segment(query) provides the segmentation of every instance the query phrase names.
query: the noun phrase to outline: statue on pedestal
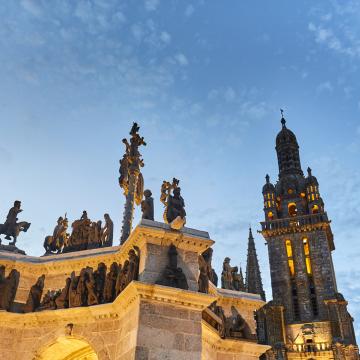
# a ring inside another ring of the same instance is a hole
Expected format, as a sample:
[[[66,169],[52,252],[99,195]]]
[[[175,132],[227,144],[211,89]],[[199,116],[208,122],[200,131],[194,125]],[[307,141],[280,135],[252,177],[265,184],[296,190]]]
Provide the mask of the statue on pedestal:
[[[173,181],[170,185],[170,182],[164,181],[161,187],[161,192],[160,201],[165,205],[165,209],[163,217],[165,222],[169,224],[172,229],[178,230],[182,228],[186,222],[186,212],[184,208],[185,206],[184,200],[181,195],[181,189],[182,188],[178,187],[179,182],[180,181],[173,177]]]
[[[123,221],[121,240],[121,244],[123,244],[129,236],[132,229],[132,224],[134,209],[134,201],[138,206],[141,203],[144,189],[144,181],[140,170],[144,165],[141,155],[139,151],[139,147],[146,144],[143,137],[138,134],[139,128],[138,124],[134,122],[130,132],[130,144],[126,138],[121,141],[125,144],[125,153],[120,161],[120,165],[119,174],[120,172],[119,183],[120,187],[124,190],[124,194],[126,198]]]
[[[147,190],[144,191],[144,195],[145,199],[141,201],[142,219],[146,219],[154,221],[154,205],[151,191],[147,189]]]
[[[169,263],[166,267],[162,275],[161,279],[156,282],[156,284],[167,286],[174,287],[187,290],[189,288],[186,277],[181,268],[177,267],[177,257],[178,253],[176,247],[172,244],[169,248],[168,254],[169,258]]]
[[[26,232],[29,228],[31,224],[25,221],[17,222],[18,220],[17,215],[24,210],[21,209],[21,201],[16,200],[13,207],[9,211],[6,220],[4,224],[0,224],[0,235],[2,234],[6,235],[4,239],[11,240],[11,236],[13,241],[8,244],[15,246],[18,236],[21,231]],[[1,238],[0,243],[1,245]]]
[[[69,234],[67,233],[68,225],[68,220],[65,213],[65,217],[58,217],[57,224],[54,229],[52,236],[45,236],[44,247],[46,252],[45,255],[56,253],[60,253],[68,244]]]

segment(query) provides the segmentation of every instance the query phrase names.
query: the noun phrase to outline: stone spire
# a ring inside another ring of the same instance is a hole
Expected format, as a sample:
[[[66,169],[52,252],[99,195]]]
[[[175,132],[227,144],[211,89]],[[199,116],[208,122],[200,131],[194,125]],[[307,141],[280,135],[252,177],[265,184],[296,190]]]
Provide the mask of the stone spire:
[[[261,275],[258,261],[256,251],[254,239],[251,228],[249,228],[248,249],[247,257],[246,274],[246,291],[250,293],[260,294],[262,299],[266,301],[262,283]]]
[[[240,272],[239,276],[240,280],[240,286],[239,284],[240,290],[241,291],[247,292],[246,291],[246,286],[245,286],[243,274],[241,264],[240,266]]]

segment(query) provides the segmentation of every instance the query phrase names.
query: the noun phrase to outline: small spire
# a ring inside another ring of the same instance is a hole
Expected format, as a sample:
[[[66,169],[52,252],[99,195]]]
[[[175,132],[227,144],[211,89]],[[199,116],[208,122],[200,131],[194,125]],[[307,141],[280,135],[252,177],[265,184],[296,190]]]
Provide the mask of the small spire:
[[[309,166],[307,169],[308,175],[310,178],[312,175],[312,170]]]
[[[284,128],[286,127],[285,123],[286,125],[286,121],[284,117],[284,110],[282,109],[280,109],[281,115],[281,119],[282,127]]]
[[[269,184],[270,182],[270,177],[267,173],[265,179],[266,177],[266,183]]]
[[[249,239],[252,238],[253,239],[252,229],[250,225],[249,226]]]

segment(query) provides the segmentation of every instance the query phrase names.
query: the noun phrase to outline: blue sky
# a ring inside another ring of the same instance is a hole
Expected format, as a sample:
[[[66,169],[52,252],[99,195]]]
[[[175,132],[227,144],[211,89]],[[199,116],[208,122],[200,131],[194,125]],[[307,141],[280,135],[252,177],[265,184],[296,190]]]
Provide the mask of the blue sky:
[[[0,215],[3,220],[14,199],[22,199],[24,211],[19,218],[33,222],[30,231],[19,238],[19,245],[32,255],[41,255],[44,235],[51,234],[58,216],[67,212],[70,221],[77,219],[85,208],[92,219],[101,219],[104,212],[109,212],[115,223],[115,237],[119,238],[124,199],[117,182],[119,160],[123,153],[122,138],[127,135],[133,120],[138,121],[148,146],[143,148],[145,185],[154,193],[157,219],[162,220],[162,204],[158,201],[162,179],[179,178],[188,215],[188,226],[208,231],[215,242],[215,267],[220,272],[223,258],[229,254],[233,263],[245,265],[248,225],[253,225],[254,234],[263,218],[261,189],[267,172],[275,182],[277,175],[277,161],[274,147],[275,137],[280,128],[280,108],[285,109],[288,125],[297,135],[303,168],[311,166],[320,183],[320,190],[333,227],[336,247],[334,259],[339,289],[350,302],[350,309],[356,320],[357,335],[360,336],[360,274],[358,263],[360,258],[360,97],[359,93],[360,25],[360,3],[356,1],[216,1],[145,0],[121,1],[47,1],[24,0],[0,2],[0,121],[1,125],[0,160],[2,171],[0,182],[1,202]],[[257,234],[256,243],[268,299],[271,297],[267,251],[261,236]],[[140,219],[138,208],[135,223]]]

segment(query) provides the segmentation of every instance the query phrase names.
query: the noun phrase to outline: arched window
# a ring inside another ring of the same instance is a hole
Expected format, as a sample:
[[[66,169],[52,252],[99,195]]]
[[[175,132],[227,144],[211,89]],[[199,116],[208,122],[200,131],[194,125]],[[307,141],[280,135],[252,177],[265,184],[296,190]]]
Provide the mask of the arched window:
[[[309,243],[307,238],[303,238],[303,246],[305,258],[306,268],[307,274],[310,275],[312,274],[311,263],[310,256]]]
[[[291,242],[290,240],[286,240],[286,249],[288,261],[288,264],[291,277],[293,277],[295,274],[294,264],[293,257],[292,247]]]
[[[296,216],[297,214],[297,210],[296,203],[292,202],[288,204],[288,211],[290,216]]]
[[[268,212],[268,217],[269,219],[273,219],[273,212],[271,211]]]
[[[312,213],[315,214],[319,212],[319,206],[315,204],[312,206]]]

